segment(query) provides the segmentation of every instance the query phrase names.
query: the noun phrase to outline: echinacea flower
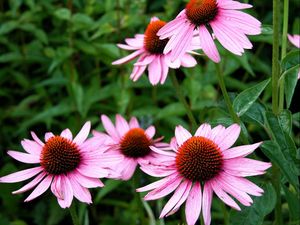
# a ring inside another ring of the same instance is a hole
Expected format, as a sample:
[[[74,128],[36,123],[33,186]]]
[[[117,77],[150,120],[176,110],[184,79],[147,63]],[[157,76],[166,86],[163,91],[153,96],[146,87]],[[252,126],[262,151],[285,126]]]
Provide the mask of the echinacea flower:
[[[176,18],[168,23],[157,32],[161,39],[169,38],[169,41],[165,47],[164,52],[166,54],[171,52],[171,59],[172,61],[181,56],[190,46],[195,32],[199,34],[200,46],[206,55],[215,62],[220,62],[220,56],[213,39],[216,38],[224,48],[237,55],[241,55],[244,53],[244,49],[251,49],[252,45],[246,35],[256,35],[261,33],[261,23],[253,17],[238,10],[250,8],[253,6],[252,5],[230,0],[190,0],[183,11],[182,10]]]
[[[300,35],[292,35],[288,34],[288,38],[291,43],[298,48],[300,48]],[[298,79],[300,79],[300,71],[299,69],[298,75]]]
[[[155,157],[159,154],[154,153],[156,152],[151,151],[150,146],[163,147],[169,146],[167,144],[160,142],[162,138],[153,139],[155,132],[155,127],[151,126],[144,130],[144,129],[140,127],[139,123],[135,117],[132,117],[129,123],[120,115],[116,115],[116,125],[114,126],[110,119],[105,115],[101,116],[102,123],[107,133],[107,134],[97,131],[93,131],[94,138],[97,139],[105,140],[103,145],[101,147],[113,152],[119,155],[125,157],[121,163],[117,164],[115,169],[118,174],[121,174],[120,179],[125,180],[130,179],[133,175],[138,164],[141,165],[149,164],[153,160],[157,161]]]
[[[15,151],[8,151],[8,154],[13,158],[21,162],[31,164],[39,164],[39,166],[13,173],[9,175],[0,178],[0,183],[13,183],[23,181],[35,177],[33,180],[12,194],[17,194],[25,192],[35,187],[34,191],[24,200],[27,202],[32,200],[41,195],[51,186],[51,191],[57,198],[59,204],[63,209],[71,206],[73,196],[82,202],[91,203],[91,195],[88,188],[103,187],[104,185],[98,178],[108,177],[110,172],[110,166],[122,160],[121,156],[110,154],[106,154],[105,151],[98,151],[98,147],[101,143],[101,140],[95,141],[86,140],[89,134],[91,125],[88,121],[74,139],[70,130],[66,128],[59,136],[49,132],[45,134],[45,143],[40,140],[34,132],[31,132],[33,140],[24,139],[21,143],[26,153]]]
[[[190,51],[194,50],[198,48],[196,43],[184,52],[182,53],[181,57],[179,57],[175,60],[170,61],[170,54],[163,54],[163,50],[167,43],[169,39],[160,40],[157,34],[158,30],[164,26],[167,22],[162,21],[155,17],[153,17],[146,30],[144,34],[136,34],[134,38],[129,38],[125,39],[126,44],[118,44],[118,47],[127,50],[135,51],[133,53],[112,63],[114,65],[123,64],[134,59],[139,56],[138,61],[134,64],[134,68],[130,76],[133,81],[137,81],[148,67],[148,76],[149,80],[152,85],[163,84],[166,79],[168,74],[169,68],[179,68],[180,66],[187,67],[192,67],[197,64],[196,60],[190,55],[186,51],[190,50]]]
[[[161,198],[175,191],[173,195],[166,204],[161,213],[160,218],[170,215],[176,212],[185,201],[185,209],[186,219],[188,225],[194,225],[199,217],[201,209],[205,225],[209,225],[211,221],[211,213],[210,211],[214,192],[224,203],[239,211],[240,209],[239,205],[231,197],[236,198],[240,203],[246,206],[250,206],[253,201],[249,195],[260,196],[264,190],[243,177],[265,174],[264,173],[272,164],[251,159],[245,157],[254,151],[262,143],[232,147],[240,133],[240,125],[234,124],[226,128],[221,125],[217,126],[212,129],[209,124],[204,124],[199,127],[194,136],[181,126],[177,126],[175,130],[175,138],[172,139],[170,146],[173,151],[167,151],[152,147],[150,148],[155,152],[162,155],[165,159],[164,163],[157,165],[153,164],[152,167],[140,168],[145,172],[157,177],[164,177],[164,178],[141,188],[137,189],[138,192],[151,191],[143,198],[146,200],[153,200]]]

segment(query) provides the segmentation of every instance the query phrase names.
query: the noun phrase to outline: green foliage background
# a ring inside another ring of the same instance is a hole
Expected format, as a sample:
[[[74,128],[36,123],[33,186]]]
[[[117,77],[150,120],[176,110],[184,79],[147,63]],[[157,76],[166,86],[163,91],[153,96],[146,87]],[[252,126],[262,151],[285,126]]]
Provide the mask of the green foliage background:
[[[190,128],[184,108],[177,99],[175,91],[169,78],[163,86],[152,87],[145,74],[137,83],[129,80],[132,64],[117,67],[110,64],[113,61],[129,53],[116,48],[116,43],[122,43],[124,39],[138,33],[143,33],[151,17],[156,16],[167,21],[172,19],[185,5],[187,1],[173,0],[63,0],[0,0],[0,125],[0,176],[28,167],[9,158],[6,154],[7,149],[21,150],[20,141],[24,138],[28,138],[31,130],[35,131],[40,137],[47,131],[58,133],[68,126],[76,134],[86,120],[91,120],[94,129],[103,130],[98,117],[102,114],[108,114],[112,119],[117,112],[127,117],[136,116],[144,127],[153,124],[157,127],[157,136],[164,136],[168,142],[174,134],[174,127],[179,124]],[[297,81],[295,69],[289,70],[299,63],[299,51],[289,54],[289,58],[282,62],[283,73],[287,71],[290,76],[286,79],[287,104],[291,103],[290,110],[286,110],[278,117],[269,112],[271,100],[271,89],[270,82],[266,81],[271,75],[272,27],[272,8],[271,1],[249,1],[255,6],[247,11],[263,22],[263,34],[250,38],[255,47],[240,57],[236,56],[221,48],[222,62],[226,85],[234,102],[236,111],[240,113],[244,126],[244,132],[251,142],[274,139],[265,143],[262,149],[257,151],[254,157],[267,161],[271,160],[278,164],[283,173],[282,180],[283,190],[281,194],[283,212],[285,224],[295,224],[299,223],[300,207],[297,198],[299,167],[299,131],[299,105],[292,98]],[[150,182],[152,178],[138,172],[131,181],[125,182],[106,180],[106,188],[93,190],[94,204],[88,206],[80,204],[79,213],[82,224],[121,225],[145,224],[176,225],[185,223],[183,211],[164,220],[157,220],[159,212],[166,200],[146,203],[141,202],[140,195],[135,193],[135,189]],[[220,123],[227,126],[232,123],[224,102],[217,80],[215,66],[212,62],[201,56],[196,56],[198,64],[195,68],[175,70],[185,95],[199,124],[205,122],[215,125]],[[14,196],[10,193],[18,188],[23,184],[0,184],[0,225],[41,225],[72,224],[68,212],[59,207],[55,198],[48,192],[32,202],[23,203],[26,194]],[[271,169],[266,175],[252,179],[267,191],[263,197],[254,199],[254,205],[245,209],[241,212],[229,211],[232,225],[244,224],[248,225],[273,224],[276,198],[274,190],[270,183]],[[296,17],[299,9],[299,1],[291,0],[289,33],[299,33],[299,21]],[[223,224],[222,202],[215,198],[212,210],[213,224]],[[288,51],[296,49],[289,45]],[[235,96],[246,90],[239,98]]]

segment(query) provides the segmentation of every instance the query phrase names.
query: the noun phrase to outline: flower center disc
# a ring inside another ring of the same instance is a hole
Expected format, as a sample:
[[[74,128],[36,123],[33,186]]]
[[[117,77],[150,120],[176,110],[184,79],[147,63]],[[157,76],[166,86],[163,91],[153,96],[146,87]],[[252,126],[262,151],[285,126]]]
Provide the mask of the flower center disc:
[[[168,39],[167,39],[160,40],[158,35],[157,37],[157,33],[166,23],[166,22],[158,20],[155,21],[153,21],[148,25],[146,30],[144,34],[145,35],[144,40],[144,46],[147,51],[152,54],[162,54],[165,47],[168,42]]]
[[[218,146],[212,141],[206,138],[202,137],[191,137],[181,145],[178,151],[176,158],[176,166],[180,174],[186,178],[192,181],[206,181],[214,177],[220,172],[222,164],[222,155]]]
[[[141,157],[145,156],[149,154],[151,150],[149,147],[151,145],[151,141],[150,140],[146,135],[144,130],[140,128],[133,128],[126,133],[122,139],[120,145],[121,150],[124,155],[128,157],[135,158]]]
[[[49,139],[45,144],[42,150],[41,155],[41,165],[49,174],[53,174],[57,175],[69,172],[75,169],[79,165],[81,157],[80,158],[80,153],[76,144],[69,140],[63,137],[59,136],[54,136]]]
[[[215,18],[218,12],[218,8],[217,5],[216,0],[190,0],[188,4],[186,6],[186,13],[187,17],[191,22],[197,26],[198,26],[209,23],[211,21]]]

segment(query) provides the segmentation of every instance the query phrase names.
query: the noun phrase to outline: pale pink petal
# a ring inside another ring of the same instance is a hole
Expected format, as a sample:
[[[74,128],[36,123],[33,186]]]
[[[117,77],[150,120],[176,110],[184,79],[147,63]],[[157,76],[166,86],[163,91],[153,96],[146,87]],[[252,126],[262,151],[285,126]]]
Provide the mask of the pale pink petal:
[[[232,148],[229,149],[223,152],[223,159],[229,159],[239,157],[244,157],[250,154],[263,143],[261,142],[258,143],[250,145],[245,145]]]
[[[216,144],[219,146],[222,151],[224,151],[231,147],[236,141],[238,139],[241,129],[239,125],[238,124],[234,124],[226,128],[226,129],[220,137],[215,139]]]
[[[87,121],[89,122],[86,122],[80,131],[76,136],[73,141],[74,142],[79,145],[81,145],[87,138],[89,134],[91,127],[91,122]]]
[[[49,132],[45,133],[45,142],[46,142],[52,137],[54,137],[54,134],[52,132]]]
[[[137,50],[141,48],[139,47],[135,47],[124,44],[117,44],[118,47],[125,50]]]
[[[28,163],[34,163],[32,164],[36,163],[40,163],[40,159],[39,155],[34,155],[20,152],[14,151],[8,151],[7,154],[9,155],[13,158],[21,162]]]
[[[172,152],[173,151],[168,151],[162,150],[153,146],[150,146],[150,149],[155,152],[161,155],[170,156],[174,158],[176,157],[176,153]]]
[[[116,129],[111,121],[106,115],[102,115],[101,117],[102,123],[107,133],[111,136],[114,141],[119,142],[120,138],[120,137]]]
[[[73,190],[73,193],[75,197],[76,198],[80,201],[88,204],[92,203],[91,195],[88,189],[84,187],[83,187],[75,180],[71,177],[68,177]]]
[[[27,202],[32,200],[37,197],[41,195],[49,188],[52,181],[53,176],[51,175],[49,175],[45,177],[34,190],[24,201]]]
[[[178,175],[178,176],[174,177],[176,178],[171,179],[163,185],[155,189],[147,194],[144,198],[146,200],[153,200],[158,199],[167,195],[174,191],[179,185],[181,183],[182,179],[182,177]]]
[[[226,129],[224,126],[220,125],[219,125],[215,127],[211,130],[210,139],[215,142],[221,137],[223,136],[223,134]]]
[[[142,75],[146,69],[148,67],[146,66],[134,66],[134,68],[130,76],[130,79],[134,81],[134,82],[138,80]]]
[[[295,35],[297,34],[293,35],[288,34],[288,38],[290,42],[298,48],[300,48],[300,35]]]
[[[136,117],[132,117],[130,120],[129,125],[130,128],[139,128],[139,126],[140,128],[139,123]]]
[[[161,167],[156,165],[154,166],[150,164],[149,165],[145,165],[140,167],[141,170],[147,174],[154,177],[164,177],[169,176],[177,171],[176,168],[177,167]]]
[[[61,177],[61,194],[62,194],[61,198],[57,198],[59,205],[63,208],[69,208],[71,205],[73,198],[73,189],[71,184],[67,176],[63,175]]]
[[[36,175],[42,171],[43,171],[43,168],[41,167],[34,167],[36,168],[32,168],[19,171],[8,175],[3,177],[0,177],[0,182],[3,183],[13,183],[23,181],[28,179]]]
[[[188,54],[183,54],[181,58],[181,65],[184,67],[193,67],[197,65],[197,60],[196,62],[195,58]]]
[[[163,209],[161,213],[159,218],[163,218],[166,214],[170,212],[175,205],[177,204],[184,194],[189,182],[187,181],[183,181],[176,190],[173,195],[166,204]]]
[[[151,54],[150,53],[146,54],[144,57],[140,57],[138,61],[133,65],[135,66],[146,66],[153,62],[153,60],[157,58],[157,57],[155,54]]]
[[[128,62],[134,59],[144,52],[144,50],[142,49],[140,49],[132,53],[127,56],[113,62],[112,61],[112,65],[114,65],[123,64]]]
[[[155,134],[155,127],[153,126],[148,127],[145,131],[145,132],[150,139],[152,139]]]
[[[219,0],[217,1],[218,7],[225,9],[243,9],[252,8],[252,5],[244,3],[241,3],[237,1],[233,1],[229,0],[231,1],[223,0]]]
[[[179,28],[184,25],[185,21],[185,18],[179,16],[173,20],[169,22],[160,29],[157,33],[158,37],[159,35],[161,40],[169,37],[173,35],[173,34],[178,32]]]
[[[138,34],[134,36],[136,37],[134,38],[126,38],[125,40],[125,44],[126,42],[129,46],[138,48],[139,49],[143,48],[144,36],[145,35]]]
[[[70,130],[68,129],[66,129],[62,131],[60,135],[61,136],[68,139],[68,140],[72,140],[73,138],[73,136]]]
[[[80,165],[78,169],[77,167],[77,171],[81,173],[83,175],[88,177],[99,178],[107,177],[109,173],[107,169],[102,168],[98,166],[81,165]]]
[[[56,175],[56,177],[55,175],[51,184],[51,190],[54,195],[58,198],[63,198],[62,186],[61,175]]]
[[[160,84],[164,84],[166,80],[169,70],[169,68],[165,59],[165,57],[167,56],[163,55],[160,58],[161,62],[161,66],[162,70],[161,75]]]
[[[35,142],[42,146],[44,146],[44,144],[37,136],[34,132],[31,132],[31,135]]]
[[[88,188],[90,188],[103,187],[104,185],[99,179],[95,178],[93,178],[85,176],[78,172],[74,172],[69,175],[70,176],[78,182],[81,186]]]
[[[136,189],[137,192],[143,192],[155,189],[160,187],[164,185],[171,179],[175,176],[176,178],[177,174],[178,173],[174,174],[154,182],[150,184],[140,188]]]
[[[19,194],[27,191],[31,189],[39,183],[46,175],[46,174],[47,173],[43,172],[41,173],[37,176],[30,182],[21,188],[11,193],[15,194]]]
[[[160,58],[159,56],[155,56],[157,57],[149,64],[148,68],[149,74],[148,73],[149,80],[152,85],[157,85],[159,82],[161,78],[162,67],[161,66]]]
[[[176,140],[179,146],[180,146],[188,139],[192,137],[192,136],[189,131],[186,130],[186,129],[179,125],[180,126],[176,126],[175,133]]]
[[[116,128],[121,137],[126,134],[129,130],[129,126],[127,122],[121,115],[117,114],[116,117]]]
[[[203,195],[202,204],[202,212],[204,223],[206,225],[210,225],[211,221],[211,207],[213,195],[213,191],[210,185],[210,183],[206,182],[204,185]]]
[[[201,25],[199,28],[199,33],[200,41],[202,48],[202,49],[207,56],[215,62],[218,63],[220,62],[220,56],[218,52],[217,48],[210,34],[207,29],[204,25]]]
[[[43,147],[34,141],[29,140],[27,139],[23,139],[25,140],[21,141],[21,144],[25,151],[33,155],[40,155],[42,148]]]
[[[199,217],[201,210],[202,195],[201,191],[201,187],[199,182],[195,182],[195,183],[191,190],[186,202],[186,206],[185,211],[187,223],[189,225],[194,225]]]
[[[208,138],[210,138],[211,128],[211,126],[209,124],[205,123],[201,125],[197,130],[195,134],[195,136],[203,137]]]
[[[137,163],[134,159],[128,158],[126,156],[126,160],[122,163],[121,164],[123,165],[118,166],[117,171],[119,173],[121,173],[121,179],[124,180],[129,180],[133,175],[135,171],[137,164]]]

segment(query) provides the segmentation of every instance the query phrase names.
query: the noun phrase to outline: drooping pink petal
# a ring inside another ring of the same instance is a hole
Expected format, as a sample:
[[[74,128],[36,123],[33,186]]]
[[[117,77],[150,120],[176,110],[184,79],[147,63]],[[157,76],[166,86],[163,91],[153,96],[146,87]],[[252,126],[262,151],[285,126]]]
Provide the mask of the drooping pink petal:
[[[73,138],[73,136],[70,130],[68,129],[66,129],[62,131],[60,135],[61,136],[68,139],[68,140],[72,140]]]
[[[73,188],[67,176],[65,175],[61,175],[61,194],[62,194],[61,198],[57,198],[59,205],[63,208],[69,208],[71,205],[73,198]]]
[[[176,126],[175,133],[176,140],[179,146],[180,146],[188,139],[192,137],[192,136],[189,131],[188,131],[184,128],[181,126]]]
[[[179,29],[179,27],[183,26],[186,21],[184,16],[180,16],[180,14],[178,17],[173,20],[169,22],[158,31],[157,34],[160,38],[162,40],[167,38],[178,32],[177,29]],[[184,15],[185,10],[184,10],[180,13],[183,15]]]
[[[130,79],[134,81],[134,82],[138,80],[142,75],[146,69],[148,67],[146,66],[134,66],[134,68],[130,76]]]
[[[14,151],[8,151],[7,154],[9,155],[13,158],[21,162],[28,163],[38,163],[40,162],[40,158],[39,155],[34,155],[20,152]]]
[[[207,29],[204,25],[201,25],[199,28],[199,33],[200,43],[205,54],[216,63],[219,63],[221,59],[220,60],[220,56],[216,46],[210,34]]]
[[[177,177],[177,173],[172,175],[171,175],[168,177],[166,177],[162,179],[149,184],[150,185],[143,186],[145,187],[137,188],[136,191],[139,192],[143,192],[155,189],[160,187],[166,184],[169,180],[175,178],[173,177]]]
[[[53,180],[51,184],[51,190],[54,195],[58,198],[62,198],[61,199],[63,198],[62,186],[61,179],[61,175],[57,175],[53,177]]]
[[[120,137],[116,129],[111,121],[106,115],[102,115],[101,117],[102,123],[106,131],[113,139],[114,140],[117,142],[120,140]]]
[[[211,128],[211,126],[209,124],[205,123],[201,125],[197,130],[195,134],[195,136],[203,137],[208,138],[210,138]]]
[[[140,47],[135,47],[124,44],[117,44],[118,47],[125,50],[138,50],[139,48]]]
[[[104,185],[98,178],[94,178],[85,176],[80,173],[76,171],[77,172],[71,173],[70,173],[69,177],[70,176],[77,181],[80,185],[84,187],[89,188],[103,187]]]
[[[140,169],[147,174],[154,177],[163,177],[168,176],[176,172],[177,171],[175,167],[169,167],[165,168],[165,167],[154,166],[150,164],[150,165],[141,166]]]
[[[26,202],[30,201],[37,197],[41,195],[49,188],[52,181],[53,176],[51,175],[49,175],[45,177],[34,190],[24,201],[25,202]]]
[[[193,67],[197,65],[197,60],[196,62],[195,58],[188,54],[183,54],[183,55],[181,59],[181,65],[188,68],[191,67]]]
[[[191,190],[186,202],[186,206],[185,211],[187,222],[188,225],[194,225],[199,217],[201,210],[202,195],[201,191],[201,187],[199,182],[195,182],[195,183]]]
[[[87,138],[89,134],[91,127],[91,122],[87,121],[89,122],[86,122],[80,131],[76,136],[73,141],[74,142],[79,145],[81,145]]]
[[[217,1],[218,3],[218,7],[225,9],[243,9],[252,8],[252,5],[244,3],[241,3],[237,1],[229,1],[219,0]]]
[[[213,195],[213,191],[211,187],[209,182],[206,182],[204,185],[203,193],[202,204],[202,211],[204,223],[206,225],[210,225],[211,221],[211,207]]]
[[[83,187],[77,182],[78,181],[72,178],[73,177],[68,176],[70,183],[72,187],[74,196],[79,200],[79,201],[84,202],[88,204],[92,203],[91,195],[88,189],[84,187]]]
[[[161,75],[160,84],[164,84],[166,80],[168,73],[169,69],[168,64],[167,64],[165,59],[165,55],[163,55],[160,57],[161,63],[160,61],[161,65],[161,69],[162,69]]]
[[[21,144],[25,151],[33,155],[40,155],[42,148],[43,147],[34,141],[29,140],[27,139],[23,139],[25,140],[21,141]]]
[[[122,58],[113,62],[112,61],[112,65],[114,65],[123,64],[128,62],[134,59],[144,52],[144,50],[142,49],[140,49],[130,54],[129,55]]]
[[[223,152],[223,159],[229,159],[239,157],[244,157],[250,154],[257,148],[262,144],[262,142],[258,142],[260,143],[257,143],[249,145],[244,145],[232,148],[229,149]]]
[[[187,187],[189,182],[187,181],[183,181],[176,190],[173,195],[166,204],[163,209],[161,213],[159,218],[163,218],[166,214],[170,212],[172,209],[179,201],[182,197],[185,192],[186,188]]]
[[[117,173],[120,173],[121,175],[121,179],[124,180],[129,180],[133,175],[135,171],[137,164],[137,163],[134,159],[128,158],[126,158],[125,162],[122,163],[117,169]]]
[[[0,177],[0,182],[3,183],[13,183],[23,181],[28,179],[36,175],[42,171],[43,171],[43,168],[41,167],[34,167],[36,168],[32,168],[19,171],[8,175],[3,177]]]
[[[144,56],[139,58],[139,60],[133,65],[138,66],[146,66],[152,63],[157,57],[156,55],[150,54],[145,54]]]
[[[127,122],[121,115],[117,114],[116,117],[116,128],[119,133],[121,137],[126,134],[129,130],[129,126]]]
[[[161,73],[162,71],[160,59],[160,56],[158,56],[149,64],[148,68],[149,74],[148,73],[150,83],[153,85],[157,85],[159,82],[161,78]]]
[[[39,183],[46,175],[46,174],[47,173],[43,172],[41,173],[37,176],[30,182],[21,188],[17,190],[12,192],[14,194],[19,194],[27,191],[31,189]]]

